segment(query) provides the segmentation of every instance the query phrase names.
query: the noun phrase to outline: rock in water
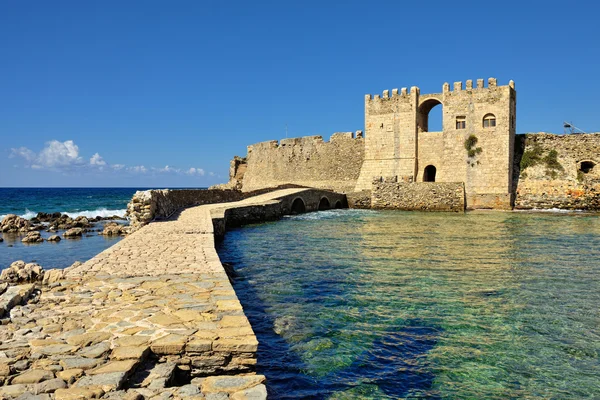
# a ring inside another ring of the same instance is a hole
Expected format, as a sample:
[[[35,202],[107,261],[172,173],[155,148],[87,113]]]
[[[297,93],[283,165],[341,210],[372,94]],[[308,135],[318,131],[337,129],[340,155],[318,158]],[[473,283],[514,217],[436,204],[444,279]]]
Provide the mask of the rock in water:
[[[3,270],[0,276],[0,280],[4,282],[15,283],[20,283],[35,282],[43,279],[44,275],[44,269],[39,265],[35,263],[26,263],[21,260],[12,263],[9,268]]]
[[[84,231],[82,228],[70,228],[72,229],[68,229],[63,235],[65,237],[81,237]]]
[[[128,231],[127,227],[117,223],[112,222],[105,225],[104,230],[99,234],[101,235],[112,236],[125,235],[129,232]]]
[[[47,241],[59,241],[61,240],[60,236],[56,235],[51,235],[53,236],[48,237]]]
[[[44,285],[48,285],[56,282],[64,278],[64,270],[54,269],[50,269],[44,273],[43,279],[43,283]]]
[[[40,243],[44,241],[44,239],[43,239],[38,231],[30,231],[32,232],[28,232],[26,236],[22,240],[22,242],[27,243]]]
[[[28,232],[31,224],[28,220],[13,214],[7,214],[4,218],[0,224],[0,231],[9,233]]]

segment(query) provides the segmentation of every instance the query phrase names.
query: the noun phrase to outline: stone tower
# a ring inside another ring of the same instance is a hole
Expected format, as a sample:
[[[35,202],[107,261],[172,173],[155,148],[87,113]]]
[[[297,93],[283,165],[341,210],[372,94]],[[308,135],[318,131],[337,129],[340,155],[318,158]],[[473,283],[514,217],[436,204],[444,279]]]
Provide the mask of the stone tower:
[[[513,154],[516,125],[516,92],[512,81],[506,86],[497,86],[495,78],[488,78],[488,86],[484,88],[484,79],[478,79],[474,88],[472,80],[467,80],[465,89],[462,82],[455,82],[452,91],[448,83],[443,84],[442,93],[430,94],[421,94],[418,87],[397,89],[385,90],[382,96],[365,95],[365,158],[355,190],[370,190],[373,178],[378,176],[393,177],[410,182],[434,181],[441,182],[464,182],[468,207],[479,208],[510,208],[512,201],[511,195]],[[429,132],[428,127],[429,112],[437,105],[442,105],[442,132]]]

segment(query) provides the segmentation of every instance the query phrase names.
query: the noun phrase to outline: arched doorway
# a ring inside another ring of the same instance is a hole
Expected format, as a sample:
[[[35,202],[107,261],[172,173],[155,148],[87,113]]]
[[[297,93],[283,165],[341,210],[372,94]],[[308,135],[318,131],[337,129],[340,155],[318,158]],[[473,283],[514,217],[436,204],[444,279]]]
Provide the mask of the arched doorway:
[[[335,205],[335,209],[340,209],[342,208],[342,204],[341,201],[337,200],[339,201],[336,201]]]
[[[300,198],[296,198],[293,202],[291,208],[291,213],[292,215],[297,214],[304,213],[306,209],[304,201]]]
[[[423,182],[435,182],[436,174],[436,167],[432,165],[429,165],[425,167],[423,175]]]
[[[428,132],[443,131],[443,105],[438,99],[433,98],[425,100],[419,107],[417,118],[419,132]]]
[[[318,210],[327,210],[331,208],[329,200],[325,197],[323,197],[320,201],[319,203]]]

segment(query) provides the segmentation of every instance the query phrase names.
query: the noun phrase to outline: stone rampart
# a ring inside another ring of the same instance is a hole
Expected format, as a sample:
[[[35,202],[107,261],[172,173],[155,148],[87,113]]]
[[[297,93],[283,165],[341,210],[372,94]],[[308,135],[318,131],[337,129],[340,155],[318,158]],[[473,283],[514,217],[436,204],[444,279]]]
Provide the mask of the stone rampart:
[[[600,161],[600,134],[582,134],[560,135],[544,133],[517,135],[513,182],[516,194],[515,209],[567,209],[600,210],[600,166],[596,166]]]
[[[391,177],[387,178],[374,179],[371,193],[371,208],[376,209],[411,210],[418,211],[440,211],[461,212],[465,210],[465,190],[463,182],[457,183],[415,182],[416,183],[398,182],[396,177]]]
[[[285,184],[290,184],[332,190],[345,193],[353,191],[364,159],[364,140],[360,131],[356,138],[352,132],[333,134],[329,142],[325,142],[321,136],[313,136],[264,142],[248,146],[248,152],[244,169],[237,163],[234,169],[236,184],[240,179],[240,171],[243,171],[243,178],[242,191],[246,192],[264,188],[275,187]]]

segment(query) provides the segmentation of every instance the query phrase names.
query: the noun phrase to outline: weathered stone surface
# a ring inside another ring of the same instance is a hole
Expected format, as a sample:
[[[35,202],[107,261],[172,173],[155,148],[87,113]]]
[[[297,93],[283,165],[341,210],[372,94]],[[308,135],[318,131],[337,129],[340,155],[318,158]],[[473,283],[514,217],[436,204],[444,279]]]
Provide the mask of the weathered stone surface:
[[[94,345],[109,339],[112,335],[106,332],[90,332],[79,335],[72,336],[66,339],[67,343],[74,346],[85,347],[90,345]]]
[[[69,229],[62,235],[67,238],[80,237],[84,232],[85,231],[81,228],[73,228]]]
[[[42,267],[35,263],[26,263],[21,260],[12,263],[8,268],[4,269],[0,275],[0,280],[5,282],[18,283],[35,282],[43,278],[44,271]]]
[[[64,380],[57,378],[54,379],[51,379],[35,385],[34,388],[35,393],[54,393],[56,390],[68,387]]]
[[[23,373],[19,375],[12,379],[12,384],[32,384],[42,382],[47,380],[54,379],[54,375],[52,372],[44,370],[37,370],[33,369],[35,370],[30,370]]]
[[[87,375],[93,375],[115,373],[124,373],[129,374],[137,366],[138,362],[137,360],[125,360],[121,361],[112,361],[104,365],[98,367],[94,369],[87,371]]]
[[[61,237],[57,235],[52,235],[47,238],[48,243],[49,242],[56,242],[61,241]]]
[[[102,342],[97,344],[83,348],[77,352],[77,355],[88,358],[99,358],[110,350],[110,344],[107,342]]]
[[[219,339],[213,343],[213,350],[217,351],[234,352],[256,352],[258,347],[258,343],[257,339],[253,336],[250,336],[237,339]]]
[[[212,347],[212,341],[210,340],[195,339],[190,341],[186,344],[185,351],[189,353],[198,353],[207,352],[211,351]]]
[[[49,269],[51,270],[47,270],[44,274],[42,283],[45,285],[49,285],[57,282],[64,278],[64,270],[54,269]]]
[[[15,398],[23,394],[32,390],[32,386],[23,384],[13,384],[1,387],[0,388],[0,394],[4,398]]]
[[[416,183],[388,182],[377,179],[373,184],[371,194],[371,207],[375,209],[395,209],[402,210],[435,211],[464,212],[466,206],[464,184],[460,183],[420,182]]]
[[[110,357],[115,360],[127,360],[132,359],[139,360],[143,360],[149,353],[150,348],[147,346],[126,346],[122,347],[118,347],[113,350]]]
[[[66,370],[75,369],[88,370],[96,367],[102,360],[91,358],[77,357],[72,358],[66,358],[60,360],[60,365]]]
[[[56,400],[84,400],[89,399],[100,398],[104,394],[104,390],[100,388],[82,388],[73,387],[66,389],[57,389],[54,395]]]
[[[202,381],[201,388],[202,393],[215,393],[220,392],[233,393],[241,391],[261,384],[265,381],[265,377],[262,375],[249,375],[247,376],[209,376]]]
[[[59,378],[65,381],[69,384],[71,384],[78,378],[83,375],[83,369],[79,368],[74,368],[72,369],[68,369],[61,371],[57,372],[56,375]]]
[[[265,384],[261,384],[251,388],[241,391],[233,393],[230,397],[231,400],[263,400],[267,399],[267,390]]]

